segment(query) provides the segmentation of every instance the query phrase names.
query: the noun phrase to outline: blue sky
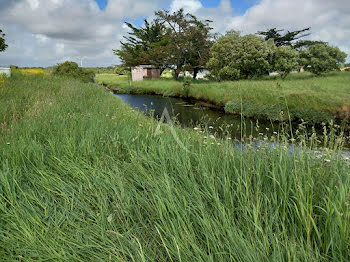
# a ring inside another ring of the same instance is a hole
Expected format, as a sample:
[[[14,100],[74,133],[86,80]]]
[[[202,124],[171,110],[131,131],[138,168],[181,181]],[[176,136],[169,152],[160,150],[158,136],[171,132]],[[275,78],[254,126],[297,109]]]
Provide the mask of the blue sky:
[[[247,9],[248,9],[258,2],[257,0],[231,0],[231,3],[234,9],[236,14],[244,14]],[[201,2],[203,5],[203,6],[208,8],[212,7],[216,7],[220,4],[220,0],[201,0]],[[101,10],[104,10],[106,8],[108,1],[109,0],[95,0],[99,6]]]
[[[256,4],[257,4],[258,0],[230,0],[231,4],[234,9],[234,13],[237,15],[242,15],[250,8]],[[205,8],[213,8],[218,7],[221,1],[222,0],[200,0],[200,1]],[[126,18],[126,20],[132,23],[137,26],[141,26],[147,17],[141,17],[134,19],[130,19]],[[108,2],[108,0],[94,0],[98,5],[100,9],[100,10],[104,10],[107,6]],[[170,6],[170,2],[165,6],[159,6],[159,10],[160,9],[164,7],[168,9]]]

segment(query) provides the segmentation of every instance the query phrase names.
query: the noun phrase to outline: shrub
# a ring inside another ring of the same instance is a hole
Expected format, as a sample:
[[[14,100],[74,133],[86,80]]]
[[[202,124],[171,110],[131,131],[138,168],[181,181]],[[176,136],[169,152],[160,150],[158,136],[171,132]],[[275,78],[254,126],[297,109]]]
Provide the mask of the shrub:
[[[10,67],[11,71],[15,71],[15,70],[19,69],[19,67],[15,65],[10,65]]]
[[[183,88],[184,96],[187,97],[188,97],[189,91],[192,81],[192,77],[188,76],[186,76],[185,78],[184,76],[183,84]]]
[[[128,75],[129,71],[130,70],[128,70],[122,65],[117,65],[115,68],[115,73],[118,75]]]
[[[53,75],[65,76],[75,78],[87,83],[88,82],[93,82],[94,80],[94,76],[95,76],[94,72],[79,67],[77,63],[69,61],[65,62],[56,66],[53,71]]]

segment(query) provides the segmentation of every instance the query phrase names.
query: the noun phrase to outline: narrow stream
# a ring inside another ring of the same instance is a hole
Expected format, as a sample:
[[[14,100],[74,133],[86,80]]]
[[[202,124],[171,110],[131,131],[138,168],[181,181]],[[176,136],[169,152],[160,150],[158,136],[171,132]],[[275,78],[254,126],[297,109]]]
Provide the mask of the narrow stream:
[[[129,105],[147,114],[152,114],[159,119],[166,108],[172,120],[183,127],[195,128],[198,127],[208,127],[211,133],[221,134],[229,132],[232,137],[233,138],[241,139],[241,128],[242,124],[241,117],[236,115],[230,115],[215,109],[212,109],[198,104],[194,104],[180,98],[165,97],[152,95],[140,95],[118,94],[116,96]],[[256,137],[260,134],[265,134],[270,135],[278,129],[279,125],[266,121],[263,122],[254,120],[244,120],[244,126],[243,135]]]
[[[153,95],[141,95],[117,94],[116,96],[124,102],[148,115],[152,115],[159,120],[166,108],[172,121],[183,127],[194,128],[207,128],[211,134],[222,137],[231,137],[231,139],[241,141],[242,138],[259,138],[257,139],[269,138],[282,131],[283,126],[279,123],[250,119],[246,119],[242,120],[240,116],[226,114],[223,112],[193,103],[180,98],[165,97]],[[347,148],[343,150],[345,155],[350,157],[350,150]],[[284,128],[286,128],[285,132],[290,134],[290,129],[289,125],[285,125]],[[313,131],[310,127],[305,130],[310,136]],[[293,133],[295,133],[299,125],[292,126]],[[320,136],[323,131],[321,130],[315,130]]]

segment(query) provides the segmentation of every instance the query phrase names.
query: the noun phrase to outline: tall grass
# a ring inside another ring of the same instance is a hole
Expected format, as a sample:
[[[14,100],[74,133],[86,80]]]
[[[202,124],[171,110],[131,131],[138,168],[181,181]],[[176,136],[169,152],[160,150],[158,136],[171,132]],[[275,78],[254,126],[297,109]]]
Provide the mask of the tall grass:
[[[206,101],[225,108],[226,112],[231,113],[239,114],[243,113],[247,116],[252,117],[268,118],[274,120],[279,120],[281,111],[286,112],[287,106],[291,119],[296,120],[302,119],[311,122],[320,123],[324,121],[328,121],[336,117],[341,118],[350,114],[350,74],[347,72],[333,72],[323,76],[314,76],[309,73],[291,74],[283,81],[276,77],[269,77],[259,80],[249,80],[221,82],[205,81],[194,81],[189,89],[188,97]],[[185,96],[182,89],[182,83],[171,80],[157,80],[137,82],[131,85],[126,81],[120,81],[116,82],[112,76],[104,75],[103,82],[112,85],[116,85],[121,93],[154,94],[158,94],[168,96]],[[241,99],[243,99],[243,110],[241,113]]]
[[[350,165],[331,152],[319,158],[308,150],[293,151],[285,145],[274,149],[268,146],[236,148],[228,141],[205,138],[201,133],[175,128],[179,139],[187,146],[188,152],[179,147],[167,126],[162,124],[160,136],[154,135],[158,123],[133,110],[97,86],[84,84],[77,81],[49,76],[14,75],[5,88],[0,89],[0,261],[35,261],[39,260],[68,261],[348,261],[350,257]],[[284,145],[281,136],[278,141]]]

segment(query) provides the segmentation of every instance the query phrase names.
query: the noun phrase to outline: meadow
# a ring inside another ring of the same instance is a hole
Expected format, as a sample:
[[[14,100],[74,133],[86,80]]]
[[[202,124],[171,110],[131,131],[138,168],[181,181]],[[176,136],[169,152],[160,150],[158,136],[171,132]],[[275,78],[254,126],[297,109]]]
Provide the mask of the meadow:
[[[160,133],[156,133],[158,122],[130,108],[100,86],[52,76],[14,74],[0,91],[0,261],[253,261],[350,261],[350,164],[335,154],[333,144],[342,140],[325,131],[324,139],[325,155],[316,155],[308,150],[311,143],[300,143],[291,147],[302,149],[295,152],[285,145],[291,141],[287,134],[276,135],[275,139],[282,146],[275,148],[262,144],[256,148],[248,143],[245,147],[233,147],[231,140],[207,138],[197,131],[175,127],[176,134],[189,151],[183,150],[176,142],[168,126],[161,125]]]
[[[198,80],[191,83],[187,97],[207,102],[223,108],[228,113],[239,114],[243,113],[246,117],[261,118],[268,118],[274,120],[284,120],[288,119],[295,120],[303,120],[315,123],[327,122],[333,118],[343,119],[349,117],[350,113],[350,72],[334,72],[319,76],[314,76],[309,73],[291,74],[283,81],[278,77],[268,77],[258,80],[246,80],[221,82]],[[183,88],[183,83],[168,79],[161,79],[130,83],[126,77],[121,77],[114,75],[103,74],[96,77],[96,81],[117,88],[118,93],[153,94],[167,96],[186,97]],[[280,112],[284,112],[283,116]]]

